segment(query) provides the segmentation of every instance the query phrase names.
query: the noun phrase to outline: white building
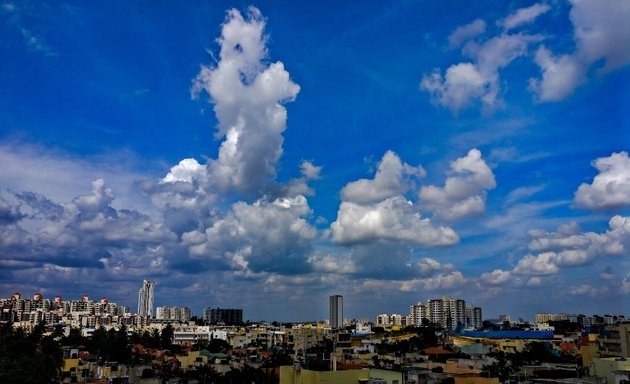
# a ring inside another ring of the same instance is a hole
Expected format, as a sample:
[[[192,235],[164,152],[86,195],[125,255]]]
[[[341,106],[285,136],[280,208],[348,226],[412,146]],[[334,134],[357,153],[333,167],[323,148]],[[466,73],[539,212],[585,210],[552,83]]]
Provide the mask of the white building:
[[[137,312],[139,315],[153,317],[154,296],[154,292],[155,282],[148,280],[144,280],[142,288],[139,290],[138,301],[138,310]]]
[[[444,296],[440,299],[435,299],[429,300],[428,307],[429,315],[429,319],[431,322],[439,324],[448,329],[454,330],[458,328],[466,325],[466,304],[464,300]]]
[[[410,306],[410,312],[409,316],[410,320],[410,324],[416,326],[422,326],[422,320],[429,318],[427,305],[419,302]]]

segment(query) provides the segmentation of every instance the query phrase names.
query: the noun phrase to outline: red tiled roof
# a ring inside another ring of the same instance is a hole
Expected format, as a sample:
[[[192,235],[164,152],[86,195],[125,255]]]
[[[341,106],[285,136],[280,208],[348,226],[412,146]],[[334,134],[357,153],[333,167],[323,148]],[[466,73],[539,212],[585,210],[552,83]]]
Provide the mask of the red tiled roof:
[[[423,353],[427,355],[441,355],[452,354],[454,353],[450,351],[442,348],[432,347],[431,347],[423,350]]]

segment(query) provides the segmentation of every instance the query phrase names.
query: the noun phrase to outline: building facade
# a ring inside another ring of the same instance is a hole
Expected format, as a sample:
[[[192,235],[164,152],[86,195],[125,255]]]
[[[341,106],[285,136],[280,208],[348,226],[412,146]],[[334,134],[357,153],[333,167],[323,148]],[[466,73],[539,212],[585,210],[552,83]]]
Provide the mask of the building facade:
[[[605,330],[598,340],[599,342],[599,353],[600,357],[622,358],[626,359],[630,357],[630,323],[621,323],[617,325],[607,326],[606,325]]]
[[[464,300],[451,298],[446,296],[439,299],[433,299],[428,302],[429,320],[434,323],[439,324],[448,329],[453,330],[464,327],[466,324],[466,304]]]
[[[232,309],[220,308],[209,308],[205,309],[203,317],[206,322],[210,324],[239,325],[243,323],[243,309]]]
[[[138,298],[138,309],[137,313],[142,316],[146,316],[153,317],[154,313],[153,311],[154,301],[154,292],[155,282],[148,280],[144,280],[142,288],[140,288]]]
[[[186,307],[171,307],[164,306],[156,308],[156,319],[161,320],[170,320],[182,322],[186,322],[190,320],[191,316],[191,312],[190,308]]]
[[[330,327],[333,329],[337,329],[343,327],[343,296],[339,295],[333,295],[329,297],[329,315]]]
[[[469,328],[481,329],[483,325],[482,308],[470,305],[466,307],[466,326]]]

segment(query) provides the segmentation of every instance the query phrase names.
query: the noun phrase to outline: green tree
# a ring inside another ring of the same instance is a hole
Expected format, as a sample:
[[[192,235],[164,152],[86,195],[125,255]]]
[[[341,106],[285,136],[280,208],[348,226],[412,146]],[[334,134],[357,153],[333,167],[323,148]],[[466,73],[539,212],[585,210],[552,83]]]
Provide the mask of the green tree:
[[[86,346],[89,344],[87,338],[82,335],[80,329],[76,328],[70,328],[69,335],[61,339],[61,345],[65,346],[76,347],[82,345]]]
[[[115,334],[114,339],[111,343],[113,350],[112,352],[115,356],[115,360],[121,363],[126,364],[130,361],[131,357],[131,346],[129,343],[129,338],[127,332],[127,327],[123,324]]]
[[[174,338],[174,330],[171,324],[167,324],[167,326],[162,329],[160,336],[160,345],[162,349],[168,349],[170,348]]]
[[[43,324],[38,324],[28,335],[22,328],[14,329],[11,323],[6,323],[0,329],[0,383],[22,383],[26,384],[47,383],[51,382],[59,376],[63,362],[63,355],[58,341],[52,336],[43,336],[45,328]]]

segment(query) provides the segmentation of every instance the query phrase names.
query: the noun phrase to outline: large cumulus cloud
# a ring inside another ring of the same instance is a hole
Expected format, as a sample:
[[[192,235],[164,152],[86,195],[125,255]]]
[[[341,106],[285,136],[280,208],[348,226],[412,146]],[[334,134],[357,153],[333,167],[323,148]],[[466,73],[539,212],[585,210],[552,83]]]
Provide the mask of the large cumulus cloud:
[[[282,198],[269,202],[260,199],[252,204],[241,202],[235,203],[224,217],[219,218],[210,226],[203,231],[194,231],[186,233],[181,237],[188,246],[190,255],[194,258],[204,260],[210,263],[227,264],[227,267],[245,273],[268,272],[289,273],[304,272],[307,268],[306,255],[310,249],[310,242],[316,235],[316,230],[303,218],[311,214],[306,198],[300,195],[292,198]]]
[[[340,244],[353,244],[365,242],[374,242],[383,241],[396,242],[400,241],[420,245],[433,246],[457,244],[459,237],[451,228],[443,226],[434,226],[429,218],[422,218],[417,207],[411,202],[399,195],[370,205],[361,205],[350,202],[342,202],[339,209],[337,219],[331,226],[333,241]]]
[[[256,8],[250,7],[245,19],[237,10],[230,10],[218,41],[220,47],[219,60],[216,66],[202,66],[201,70],[193,82],[192,91],[193,96],[197,96],[204,92],[208,94],[213,105],[218,122],[217,138],[226,137],[220,147],[218,157],[207,165],[212,184],[223,189],[235,188],[240,191],[250,193],[260,192],[267,182],[275,178],[278,161],[282,153],[283,133],[286,128],[287,111],[282,104],[295,99],[300,87],[292,81],[282,62],[278,61],[268,65],[264,63],[267,58],[266,38],[264,34],[265,20]]]
[[[630,159],[625,151],[614,153],[610,156],[596,159],[593,163],[594,167],[599,171],[591,184],[582,183],[575,193],[575,203],[580,207],[598,210],[606,210],[624,208],[630,207]]]
[[[363,179],[348,183],[342,190],[342,202],[339,208],[336,221],[331,224],[332,240],[339,244],[361,244],[383,242],[399,242],[410,244],[429,246],[451,245],[456,243],[460,240],[455,231],[448,227],[442,226],[435,226],[430,219],[421,217],[419,209],[414,203],[402,195],[413,185],[405,181],[404,176],[410,174],[425,175],[422,167],[411,167],[402,163],[397,155],[389,150],[383,157],[379,165],[376,175],[373,179]]]
[[[444,187],[432,185],[421,187],[419,195],[423,206],[427,209],[433,211],[435,216],[447,220],[456,220],[485,212],[485,203],[487,191],[496,187],[496,182],[493,172],[483,159],[479,150],[471,149],[466,156],[456,159],[450,166],[451,173],[446,179]]]
[[[32,262],[36,265],[57,265],[63,267],[83,266],[103,268],[106,260],[129,249],[146,257],[151,253],[149,249],[165,242],[173,241],[176,237],[163,224],[135,210],[113,208],[112,203],[115,198],[113,191],[107,187],[103,179],[93,180],[91,193],[78,196],[69,202],[57,203],[39,194],[31,192],[13,193],[10,204],[4,199],[3,207],[13,214],[14,220],[0,227],[2,234],[2,252],[5,260],[24,260]]]
[[[555,54],[547,47],[541,46],[536,53],[535,60],[541,71],[541,77],[530,79],[530,88],[541,102],[561,101],[571,95],[577,87],[586,82],[591,68],[596,67],[599,74],[604,74],[617,69],[630,63],[630,52],[627,48],[630,43],[630,30],[627,26],[627,21],[630,17],[630,4],[623,0],[571,0],[571,6],[570,18],[574,28],[575,51],[569,53]]]
[[[396,153],[390,150],[385,153],[379,164],[375,175],[373,179],[362,179],[348,183],[341,191],[341,195],[344,201],[362,204],[366,204],[378,202],[388,198],[404,194],[411,186],[413,176],[420,178],[426,176],[426,171],[420,166],[414,167],[402,162]]]
[[[311,191],[305,182],[317,176],[318,168],[309,162],[301,166],[308,176],[296,180],[284,187],[278,185],[275,180],[279,160],[282,154],[283,134],[286,128],[287,112],[283,104],[295,99],[300,87],[292,81],[282,62],[268,63],[267,37],[264,31],[266,22],[258,9],[250,7],[244,15],[234,9],[229,10],[217,41],[220,47],[217,63],[209,65],[202,65],[200,71],[193,81],[191,92],[194,98],[207,94],[212,105],[218,122],[215,138],[222,140],[217,157],[203,164],[192,158],[184,159],[171,168],[170,172],[159,181],[150,180],[139,183],[143,190],[150,195],[153,202],[164,211],[168,226],[179,234],[193,230],[201,230],[211,223],[206,219],[211,213],[211,206],[240,193],[245,197],[255,199],[266,193],[283,194],[307,194]]]

